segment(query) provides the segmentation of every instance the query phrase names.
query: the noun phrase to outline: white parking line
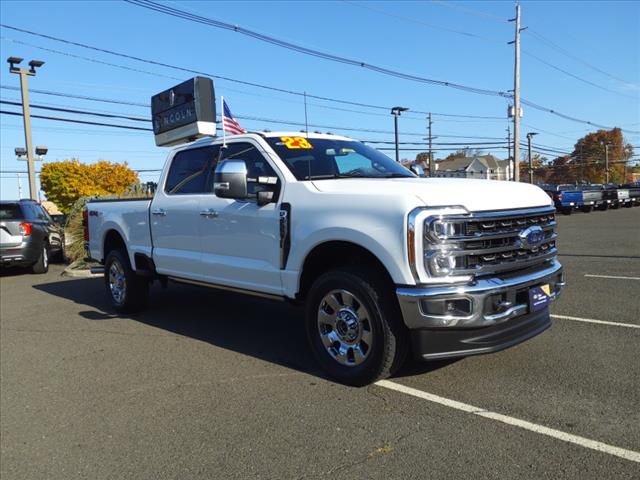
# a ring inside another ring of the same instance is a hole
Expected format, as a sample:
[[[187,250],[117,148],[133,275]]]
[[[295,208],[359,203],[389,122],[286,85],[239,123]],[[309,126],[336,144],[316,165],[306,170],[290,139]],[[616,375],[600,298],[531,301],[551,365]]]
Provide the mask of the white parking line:
[[[586,274],[583,276],[593,278],[619,279],[628,280],[640,280],[640,277],[636,277],[618,276],[604,275],[590,274]]]
[[[386,380],[375,382],[378,386],[396,391],[432,402],[461,411],[514,426],[540,434],[555,438],[562,441],[605,453],[635,462],[640,463],[640,452],[629,450],[614,446],[533,423],[513,417],[508,416],[442,397]]]
[[[640,328],[640,325],[631,324],[627,323],[606,321],[601,320],[589,319],[577,317],[561,315],[551,314],[550,317],[558,319],[576,321],[580,322],[598,324],[613,326],[631,328]]]

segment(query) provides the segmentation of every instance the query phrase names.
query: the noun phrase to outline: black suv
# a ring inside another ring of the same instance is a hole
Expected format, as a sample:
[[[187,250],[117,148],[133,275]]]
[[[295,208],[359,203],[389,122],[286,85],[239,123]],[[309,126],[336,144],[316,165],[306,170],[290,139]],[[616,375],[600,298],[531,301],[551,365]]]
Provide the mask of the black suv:
[[[47,273],[49,265],[49,259],[56,256],[58,260],[64,261],[64,231],[61,225],[55,222],[42,206],[33,200],[22,200],[18,201],[0,201],[0,263],[3,267],[9,265],[25,267],[30,267],[33,273]]]

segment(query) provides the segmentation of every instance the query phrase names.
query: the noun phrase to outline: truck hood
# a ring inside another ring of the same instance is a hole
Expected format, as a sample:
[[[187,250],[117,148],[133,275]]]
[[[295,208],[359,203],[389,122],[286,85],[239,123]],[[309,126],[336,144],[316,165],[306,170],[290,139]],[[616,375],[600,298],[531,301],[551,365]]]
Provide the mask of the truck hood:
[[[471,179],[445,178],[403,178],[381,179],[355,178],[350,179],[338,179],[316,180],[312,182],[319,192],[350,195],[368,195],[374,197],[414,196],[426,206],[462,206],[471,211],[483,211],[547,206],[551,204],[550,197],[541,189],[531,184],[502,181]]]

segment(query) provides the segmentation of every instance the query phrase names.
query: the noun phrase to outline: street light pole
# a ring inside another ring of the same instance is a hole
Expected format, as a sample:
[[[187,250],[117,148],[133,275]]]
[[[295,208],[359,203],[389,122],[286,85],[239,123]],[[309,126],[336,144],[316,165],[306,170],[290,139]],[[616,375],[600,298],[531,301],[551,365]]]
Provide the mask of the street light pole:
[[[528,159],[529,169],[528,167],[529,173],[529,183],[533,185],[533,169],[532,162],[531,143],[531,139],[534,135],[538,135],[537,134],[536,132],[530,132],[525,136],[527,136],[528,144]]]
[[[395,152],[396,162],[400,162],[399,154],[399,150],[398,127],[398,118],[402,112],[410,110],[409,108],[397,106],[391,109],[391,113],[394,117],[394,121],[395,143]]]
[[[20,75],[20,79],[22,102],[24,130],[27,162],[27,167],[30,198],[37,201],[38,198],[35,179],[35,173],[33,152],[30,120],[29,97],[28,93],[27,76],[36,76],[35,69],[43,65],[44,62],[36,60],[29,61],[29,70],[20,68],[15,66],[21,63],[23,59],[18,57],[10,57],[6,60],[10,65],[10,72],[15,73]]]

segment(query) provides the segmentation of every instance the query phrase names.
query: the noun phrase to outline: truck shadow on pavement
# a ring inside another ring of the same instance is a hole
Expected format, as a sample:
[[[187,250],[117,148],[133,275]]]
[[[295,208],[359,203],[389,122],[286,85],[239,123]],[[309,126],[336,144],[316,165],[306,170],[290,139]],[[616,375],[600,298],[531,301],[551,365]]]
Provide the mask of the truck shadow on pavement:
[[[151,290],[149,307],[140,313],[130,314],[119,314],[112,310],[108,304],[102,278],[70,280],[34,285],[35,289],[72,301],[90,309],[78,311],[78,315],[90,321],[106,322],[116,319],[132,320],[143,324],[197,340],[326,379],[325,375],[319,368],[308,347],[303,322],[303,308],[283,302],[273,301],[200,287],[170,283],[168,289],[163,289],[155,283]],[[451,361],[426,363],[409,361],[396,376],[411,376],[426,373],[450,365]]]

